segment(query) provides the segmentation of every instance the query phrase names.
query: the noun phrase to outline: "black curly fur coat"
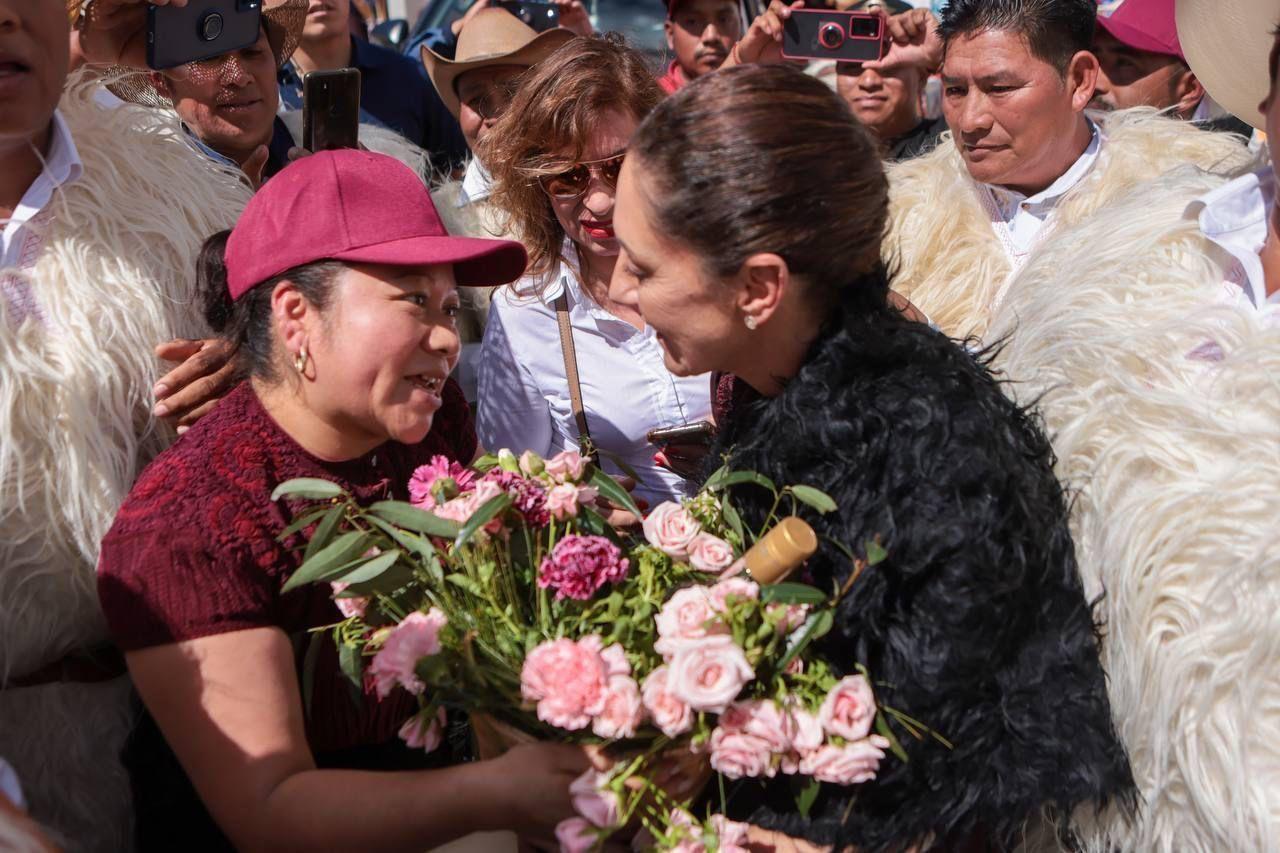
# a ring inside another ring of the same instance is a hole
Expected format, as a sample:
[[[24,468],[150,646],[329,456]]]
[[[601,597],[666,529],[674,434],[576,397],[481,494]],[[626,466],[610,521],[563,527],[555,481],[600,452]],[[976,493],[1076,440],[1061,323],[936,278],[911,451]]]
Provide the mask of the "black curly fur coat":
[[[867,539],[880,536],[889,559],[862,574],[840,606],[836,628],[822,641],[824,656],[851,670],[856,662],[868,666],[881,701],[922,721],[955,744],[952,750],[927,737],[922,743],[895,726],[910,762],[887,757],[875,782],[848,790],[826,784],[807,820],[798,814],[788,780],[739,784],[729,802],[731,816],[820,843],[866,851],[899,850],[923,841],[936,850],[1014,848],[1028,825],[1044,812],[1061,819],[1078,805],[1133,797],[1127,758],[1113,728],[1092,614],[1078,578],[1063,492],[1053,473],[1052,448],[1032,415],[1011,403],[982,362],[942,335],[891,313],[855,316],[851,310],[822,335],[780,397],[736,406],[718,444],[738,469],[756,470],[783,484],[808,484],[825,490],[840,504],[837,513],[809,518],[822,537],[843,541],[860,554]],[[814,583],[828,589],[848,578],[850,560],[826,543],[808,566]],[[771,503],[761,488],[738,486],[734,496],[747,518],[759,524]]]

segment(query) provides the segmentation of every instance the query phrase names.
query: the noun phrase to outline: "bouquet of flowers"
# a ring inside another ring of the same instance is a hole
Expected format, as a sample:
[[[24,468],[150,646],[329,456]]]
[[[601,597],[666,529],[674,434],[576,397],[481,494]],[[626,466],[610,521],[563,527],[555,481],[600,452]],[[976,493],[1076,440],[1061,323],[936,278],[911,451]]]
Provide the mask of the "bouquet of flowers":
[[[343,669],[356,685],[368,677],[381,697],[399,686],[418,697],[420,710],[399,731],[409,745],[431,751],[441,743],[445,708],[465,711],[486,741],[523,737],[603,744],[619,759],[609,773],[588,772],[571,789],[579,816],[562,823],[556,835],[565,850],[589,850],[623,827],[645,830],[658,850],[740,850],[746,828],[716,816],[704,822],[649,780],[671,750],[697,754],[721,778],[796,776],[799,807],[806,812],[821,784],[854,785],[873,779],[888,749],[905,759],[884,717],[889,712],[915,735],[920,723],[877,705],[867,672],[839,677],[810,645],[833,627],[833,607],[847,591],[772,580],[813,552],[817,537],[794,513],[835,511],[828,495],[804,485],[779,487],[758,473],[721,468],[692,499],[656,506],[643,521],[641,538],[615,532],[598,509],[599,497],[641,515],[625,490],[582,455],[569,451],[548,459],[502,451],[465,468],[438,456],[409,482],[411,503],[386,501],[363,507],[329,481],[295,480],[280,485],[273,497],[320,504],[294,507],[298,517],[281,536],[310,531],[302,564],[284,589],[317,582],[330,584],[344,621],[322,630],[333,631]],[[745,482],[773,491],[775,506],[761,530],[748,529],[735,509],[728,488]],[[883,559],[883,551],[872,541],[858,570]]]

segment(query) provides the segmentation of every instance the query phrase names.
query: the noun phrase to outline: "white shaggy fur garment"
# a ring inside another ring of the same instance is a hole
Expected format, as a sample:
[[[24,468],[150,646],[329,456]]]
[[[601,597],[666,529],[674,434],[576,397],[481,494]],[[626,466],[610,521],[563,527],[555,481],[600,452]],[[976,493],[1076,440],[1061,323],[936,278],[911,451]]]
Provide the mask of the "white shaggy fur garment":
[[[934,152],[889,166],[890,224],[883,255],[894,272],[893,288],[911,301],[948,335],[959,338],[983,336],[1012,269],[977,194],[978,186],[970,177],[948,132]],[[1092,116],[1106,137],[1092,171],[1062,198],[1048,225],[1054,229],[1071,228],[1129,189],[1186,163],[1223,174],[1242,168],[1251,156],[1241,140],[1230,135],[1201,131],[1188,122],[1160,116],[1150,107]]]
[[[162,368],[152,353],[155,344],[174,337],[201,337],[205,333],[194,295],[194,259],[203,238],[232,224],[250,195],[236,172],[217,167],[186,144],[178,126],[150,109],[128,105],[109,110],[94,101],[95,84],[73,77],[59,106],[84,163],[83,177],[57,191],[49,203],[53,216],[29,281],[44,318],[29,317],[15,329],[0,306],[0,616],[0,679],[19,678],[67,654],[108,640],[98,605],[94,570],[100,540],[141,467],[171,440],[170,431],[151,418],[152,388]],[[17,769],[34,815],[74,850],[126,850],[130,827],[128,781],[117,756],[132,721],[127,677],[99,684],[62,683],[0,690],[0,754]]]
[[[1118,729],[1129,752],[1144,807],[1132,824],[1116,812],[1079,816],[1076,827],[1087,851],[1165,851],[1219,853],[1280,850],[1280,310],[1230,306],[1222,302],[1223,255],[1199,234],[1196,221],[1182,216],[1188,202],[1224,181],[1187,168],[1134,190],[1086,223],[1056,231],[1014,281],[990,328],[988,339],[1006,341],[996,363],[1013,382],[1010,390],[1025,404],[1038,399],[1059,460],[1057,472],[1074,498],[1072,529],[1088,595],[1099,596],[1105,635],[1101,652]]]

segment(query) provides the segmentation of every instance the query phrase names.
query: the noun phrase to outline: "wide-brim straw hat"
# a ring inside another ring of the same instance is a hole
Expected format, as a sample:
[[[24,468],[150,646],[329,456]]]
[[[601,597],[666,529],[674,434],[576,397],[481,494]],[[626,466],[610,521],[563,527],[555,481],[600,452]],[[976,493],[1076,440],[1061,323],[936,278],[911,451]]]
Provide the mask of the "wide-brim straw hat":
[[[308,10],[309,0],[265,0],[262,7],[261,20],[278,69],[286,63],[297,48]],[[168,108],[172,106],[171,100],[155,88],[151,81],[152,70],[114,66],[106,70],[103,75],[107,88],[121,100],[152,107]]]
[[[1258,106],[1271,89],[1268,62],[1280,11],[1274,0],[1177,0],[1175,13],[1179,40],[1189,66],[1214,101],[1237,117],[1258,129],[1264,129],[1265,120]]]
[[[487,8],[477,13],[462,29],[459,35],[454,59],[448,59],[423,46],[421,56],[426,70],[442,101],[456,118],[460,111],[460,102],[455,86],[457,78],[465,72],[486,67],[507,65],[532,66],[543,60],[561,46],[576,37],[569,29],[557,28],[539,33],[505,10],[498,8]]]

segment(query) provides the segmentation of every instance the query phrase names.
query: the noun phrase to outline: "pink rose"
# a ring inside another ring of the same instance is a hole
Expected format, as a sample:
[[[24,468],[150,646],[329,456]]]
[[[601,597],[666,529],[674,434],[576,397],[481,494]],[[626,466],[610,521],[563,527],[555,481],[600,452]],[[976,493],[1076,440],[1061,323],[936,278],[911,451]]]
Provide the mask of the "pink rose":
[[[593,719],[593,733],[602,738],[622,738],[634,736],[643,719],[640,691],[634,679],[625,675],[615,675],[608,680],[603,710]]]
[[[535,477],[542,473],[545,469],[545,463],[539,455],[530,450],[526,450],[519,458],[518,463],[519,470],[526,475],[530,477]]]
[[[874,721],[876,708],[872,690],[864,675],[846,676],[829,691],[819,711],[819,720],[827,733],[852,741],[857,741],[867,736]]]
[[[875,734],[865,739],[839,746],[828,744],[808,755],[800,762],[800,773],[820,781],[843,785],[860,784],[874,779],[890,741]]]
[[[669,660],[688,641],[700,640],[710,635],[728,634],[729,628],[717,618],[707,587],[693,586],[679,589],[665,602],[654,621],[659,638],[654,649]]]
[[[717,836],[717,853],[748,853],[748,835],[750,828],[749,824],[732,821],[720,814],[711,815],[710,823]]]
[[[598,838],[597,830],[585,819],[581,817],[570,817],[558,823],[555,830],[556,838],[560,846],[561,853],[587,853],[595,848]]]
[[[587,461],[578,451],[567,450],[560,453],[545,462],[545,470],[557,483],[575,482],[579,481],[585,473]]]
[[[553,518],[560,521],[577,516],[579,508],[578,487],[572,484],[560,484],[553,487],[548,491],[546,505]]]
[[[437,490],[445,501],[470,488],[476,477],[475,472],[464,468],[459,464],[440,454],[432,457],[427,465],[419,466],[412,475],[408,485],[411,503],[425,510],[433,510],[441,501],[437,500],[436,494]]]
[[[788,634],[800,628],[807,619],[809,610],[808,605],[798,604],[787,604],[773,603],[766,606],[766,615],[771,618],[776,619],[779,633]],[[801,659],[797,657],[792,661]]]
[[[646,539],[650,544],[672,557],[683,561],[688,555],[688,549],[693,540],[701,530],[699,523],[690,512],[677,503],[667,501],[658,505],[645,519],[642,526]]]
[[[772,766],[772,755],[768,743],[738,729],[719,726],[712,733],[710,740],[710,764],[713,769],[731,779],[738,779],[750,777],[772,777],[776,772]]]
[[[435,750],[442,741],[446,715],[444,709],[440,708],[435,718],[427,720],[422,713],[416,714],[408,719],[399,730],[398,735],[410,748],[419,748],[429,753]]]
[[[729,600],[731,596],[738,601],[753,600],[759,599],[759,586],[754,582],[746,578],[738,577],[732,577],[721,581],[709,588],[708,593],[713,609],[722,612],[729,610]]]
[[[588,637],[578,642],[566,638],[544,642],[526,655],[521,674],[521,688],[523,699],[536,702],[538,719],[557,727],[572,731],[584,728],[590,724],[592,718],[604,710],[607,686],[607,666],[601,655],[600,637]]]
[[[422,658],[434,655],[440,651],[439,632],[447,623],[447,619],[441,611],[434,607],[427,613],[413,612],[388,632],[379,651],[374,657],[369,669],[375,683],[377,695],[384,699],[398,683],[411,693],[418,695],[424,691],[426,685],[415,675],[416,666]]]
[[[688,704],[678,699],[669,692],[667,682],[669,669],[665,666],[659,666],[645,679],[642,690],[642,701],[653,723],[668,737],[675,737],[688,731],[692,727],[693,715]]]
[[[364,617],[370,598],[349,596],[343,597],[339,595],[351,585],[344,582],[332,582],[331,587],[334,597],[334,601],[339,611],[345,618]]]
[[[605,537],[569,534],[561,539],[543,560],[538,571],[537,585],[541,588],[555,588],[557,601],[565,598],[588,600],[601,587],[607,583],[616,583],[624,579],[629,567],[629,561],[622,557],[620,549]]]
[[[776,703],[770,700],[751,700],[746,702],[736,703],[727,711],[725,716],[729,716],[736,708],[742,716],[734,715],[733,721],[740,730],[765,742],[772,753],[782,753],[790,749],[791,743],[784,730],[785,724],[783,715]],[[725,717],[721,717],[721,724],[724,725]]]
[[[671,693],[697,711],[723,712],[755,674],[742,651],[729,636],[706,637],[701,642],[686,644],[676,652],[669,665],[668,685]]]
[[[706,532],[699,532],[688,545],[688,557],[690,565],[700,571],[719,574],[731,566],[735,559],[732,548],[726,541]]]
[[[621,806],[617,794],[606,787],[609,780],[609,774],[589,769],[574,780],[569,787],[569,792],[574,809],[594,827],[609,828],[617,825],[621,814]]]
[[[783,753],[780,765],[782,772],[789,775],[798,774],[801,761],[808,755],[823,745],[825,735],[816,715],[800,707],[790,707],[782,712],[782,731],[790,747]]]

